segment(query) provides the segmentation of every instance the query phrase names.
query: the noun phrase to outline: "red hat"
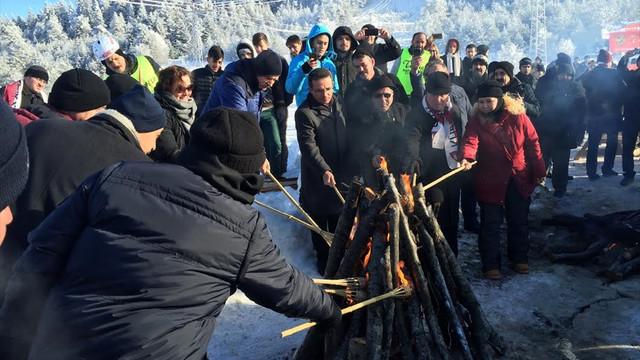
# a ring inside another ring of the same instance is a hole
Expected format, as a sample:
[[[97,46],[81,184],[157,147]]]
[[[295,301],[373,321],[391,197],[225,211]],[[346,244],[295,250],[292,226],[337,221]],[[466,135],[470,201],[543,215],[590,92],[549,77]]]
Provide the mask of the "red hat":
[[[609,63],[613,61],[613,58],[611,54],[605,50],[603,49],[601,49],[597,57],[597,62],[602,63]]]

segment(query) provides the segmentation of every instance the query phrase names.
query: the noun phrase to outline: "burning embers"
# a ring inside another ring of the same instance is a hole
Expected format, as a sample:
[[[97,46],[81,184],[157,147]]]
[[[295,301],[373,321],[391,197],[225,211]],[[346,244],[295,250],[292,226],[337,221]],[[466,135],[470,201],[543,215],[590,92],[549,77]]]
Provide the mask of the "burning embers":
[[[571,262],[576,263],[595,258],[598,263],[606,267],[602,272],[612,281],[620,280],[632,273],[637,273],[640,268],[640,210],[619,212],[598,216],[586,214],[582,217],[578,217],[570,215],[556,215],[552,219],[544,220],[541,224],[568,227],[569,235],[561,238],[558,244],[548,245],[546,251],[551,260],[555,262]]]
[[[352,183],[333,240],[325,273],[325,279],[316,280],[343,305],[343,319],[340,325],[327,333],[312,327],[295,355],[295,359],[490,359],[495,355],[502,354],[505,348],[501,339],[484,317],[482,310],[437,223],[432,208],[425,203],[423,187],[420,183],[409,192],[410,180],[408,176],[396,185],[395,178],[383,169],[378,172],[384,185],[379,193],[365,190],[360,183]],[[308,323],[300,326],[305,328],[314,326]]]

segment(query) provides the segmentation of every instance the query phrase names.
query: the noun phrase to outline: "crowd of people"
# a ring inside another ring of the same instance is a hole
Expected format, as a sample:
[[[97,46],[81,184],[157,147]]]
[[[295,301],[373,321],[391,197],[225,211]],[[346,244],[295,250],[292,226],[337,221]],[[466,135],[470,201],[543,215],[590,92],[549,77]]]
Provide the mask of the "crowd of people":
[[[45,68],[35,65],[26,69],[23,79],[0,88],[0,182],[0,272],[0,356],[12,359],[150,357],[160,359],[202,359],[225,300],[238,288],[257,303],[286,315],[317,320],[326,331],[342,318],[336,302],[281,256],[260,213],[251,206],[268,173],[280,179],[287,173],[287,136],[288,108],[296,98],[295,127],[301,154],[301,204],[323,231],[334,232],[342,206],[334,190],[342,191],[355,178],[376,191],[380,185],[375,173],[384,158],[392,175],[413,174],[425,184],[461,167],[466,171],[437,185],[443,199],[436,217],[455,255],[458,251],[459,213],[463,214],[464,230],[477,233],[483,275],[490,280],[501,278],[500,228],[506,218],[508,259],[516,273],[529,273],[529,208],[534,188],[550,177],[556,198],[565,196],[570,178],[568,171],[570,151],[583,143],[585,130],[588,134],[587,175],[592,182],[598,179],[597,151],[603,134],[608,136],[601,176],[618,176],[613,167],[619,132],[623,133],[622,187],[633,183],[635,175],[633,157],[640,126],[640,71],[626,68],[634,52],[627,52],[613,70],[611,54],[601,49],[594,67],[562,53],[545,68],[539,59],[521,58],[518,69],[509,61],[491,61],[487,45],[466,44],[464,57],[458,39],[448,39],[440,56],[437,34],[415,33],[408,47],[402,48],[389,31],[367,23],[354,33],[348,25],[331,30],[318,23],[305,37],[291,36],[286,40],[290,61],[271,50],[266,33],[238,41],[235,60],[222,69],[226,54],[218,44],[208,50],[205,67],[191,71],[181,66],[160,67],[150,56],[126,54],[112,36],[100,36],[93,45],[93,54],[106,68],[105,80],[84,69],[68,69],[54,83],[47,97],[42,95],[49,79]],[[329,250],[324,238],[311,231],[319,274],[324,273]]]

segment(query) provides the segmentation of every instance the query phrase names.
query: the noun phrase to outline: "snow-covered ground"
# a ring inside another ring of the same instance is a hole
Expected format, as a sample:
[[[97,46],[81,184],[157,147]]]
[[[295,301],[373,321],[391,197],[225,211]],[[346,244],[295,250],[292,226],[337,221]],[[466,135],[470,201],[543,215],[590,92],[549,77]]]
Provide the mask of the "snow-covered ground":
[[[550,192],[540,189],[534,194],[531,209],[532,226],[531,271],[530,275],[517,275],[503,265],[503,279],[496,281],[485,280],[480,275],[480,265],[475,234],[460,231],[460,261],[489,320],[511,346],[504,359],[559,360],[623,360],[640,359],[640,314],[637,310],[640,302],[640,277],[636,275],[617,283],[607,285],[595,273],[593,268],[576,266],[553,264],[544,256],[542,250],[547,242],[554,238],[555,229],[539,227],[539,219],[558,213],[581,215],[587,212],[600,215],[616,211],[638,209],[640,205],[640,181],[624,188],[619,185],[620,178],[603,178],[593,182],[586,179],[584,159],[571,162],[570,173],[576,179],[569,182],[567,194],[563,199],[555,199]],[[306,321],[299,319],[291,319],[255,304],[239,291],[230,298],[218,319],[218,323],[208,350],[210,359],[288,359],[302,341],[306,331],[281,340],[279,332]],[[315,258],[308,230],[280,216],[259,208],[265,215],[274,240],[287,260],[310,277],[320,277],[315,268]],[[289,170],[286,176],[298,176],[300,169],[300,155],[295,133],[294,110],[291,106],[287,135],[289,146]],[[294,215],[303,217],[281,192],[259,194],[256,199]],[[621,172],[620,159],[618,155],[614,169]],[[294,197],[298,199],[298,191],[288,188]]]

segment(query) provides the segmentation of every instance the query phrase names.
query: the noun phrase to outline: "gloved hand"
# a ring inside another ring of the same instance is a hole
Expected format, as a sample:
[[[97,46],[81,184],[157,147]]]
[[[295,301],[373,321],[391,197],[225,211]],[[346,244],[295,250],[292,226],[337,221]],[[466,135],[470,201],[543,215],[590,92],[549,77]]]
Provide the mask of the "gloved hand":
[[[332,309],[332,313],[327,320],[319,321],[316,327],[319,332],[325,333],[330,331],[336,328],[340,325],[342,318],[341,309],[334,301]]]
[[[417,174],[418,178],[421,174],[421,169],[420,162],[417,160],[411,160],[405,165],[404,170],[405,173],[410,175]]]

